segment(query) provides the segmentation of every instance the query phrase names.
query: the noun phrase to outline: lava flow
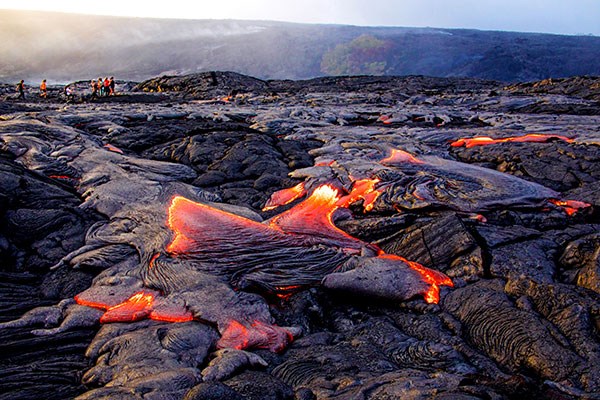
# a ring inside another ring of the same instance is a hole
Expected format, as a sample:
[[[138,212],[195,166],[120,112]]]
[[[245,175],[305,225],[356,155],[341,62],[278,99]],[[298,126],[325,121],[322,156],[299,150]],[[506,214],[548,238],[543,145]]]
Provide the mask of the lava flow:
[[[115,152],[120,154],[124,154],[122,150],[115,146],[111,144],[105,144],[103,147],[107,149],[108,151]]]
[[[439,286],[446,286],[453,287],[453,283],[451,279],[442,273],[425,267],[417,262],[407,260],[404,258],[396,255],[388,254],[381,254],[379,257],[392,260],[397,260],[408,264],[410,268],[418,272],[421,276],[423,280],[431,285],[428,291],[424,294],[424,298],[427,303],[438,303],[440,299],[439,293],[440,289]]]
[[[342,197],[337,189],[330,185],[326,184],[318,187],[306,200],[287,211],[278,215],[270,220],[269,225],[272,228],[289,234],[304,235],[308,236],[315,235],[316,241],[323,243],[324,241],[331,244],[335,244],[343,248],[348,251],[358,253],[365,247],[365,243],[349,235],[335,226],[332,220],[333,213],[341,206],[337,203]]]
[[[347,195],[339,199],[336,205],[347,208],[352,204],[360,200],[363,200],[363,207],[365,213],[372,210],[375,202],[382,192],[382,189],[375,189],[376,185],[381,181],[377,178],[373,179],[368,179],[354,180],[351,192]]]
[[[261,211],[269,211],[274,209],[280,206],[286,205],[306,195],[306,191],[305,186],[303,181],[297,185],[290,188],[283,189],[273,193]]]
[[[552,140],[562,140],[569,143],[573,142],[574,139],[559,135],[529,134],[528,135],[495,139],[488,137],[480,136],[482,137],[465,138],[461,138],[451,143],[450,146],[455,147],[463,147],[469,148],[507,142],[534,142],[543,143]]]
[[[184,309],[169,308],[161,306],[158,292],[148,289],[134,294],[126,300],[112,306],[108,303],[97,301],[90,301],[84,296],[79,295],[74,298],[78,304],[104,310],[107,310],[100,318],[100,323],[128,322],[132,322],[144,319],[150,319],[168,322],[184,322],[193,320],[192,314]]]
[[[572,216],[580,210],[591,206],[591,204],[585,202],[573,200],[567,200],[549,199],[549,202],[563,209],[567,215]]]
[[[382,164],[409,163],[420,164],[424,164],[424,162],[418,159],[414,156],[407,152],[399,149],[391,149],[391,155],[379,161]]]
[[[216,343],[218,348],[225,348],[246,349],[250,348],[259,349],[267,349],[273,352],[281,352],[293,339],[293,334],[288,329],[274,325],[264,323],[260,321],[255,321],[247,327],[236,320],[232,320],[222,333],[220,340]]]

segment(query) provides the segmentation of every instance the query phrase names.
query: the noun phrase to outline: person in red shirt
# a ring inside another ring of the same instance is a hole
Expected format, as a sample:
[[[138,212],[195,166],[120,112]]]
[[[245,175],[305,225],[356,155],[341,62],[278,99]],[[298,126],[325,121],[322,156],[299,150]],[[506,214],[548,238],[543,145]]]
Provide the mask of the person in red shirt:
[[[110,82],[108,77],[107,76],[104,80],[103,84],[104,88],[104,96],[108,96],[110,93]]]

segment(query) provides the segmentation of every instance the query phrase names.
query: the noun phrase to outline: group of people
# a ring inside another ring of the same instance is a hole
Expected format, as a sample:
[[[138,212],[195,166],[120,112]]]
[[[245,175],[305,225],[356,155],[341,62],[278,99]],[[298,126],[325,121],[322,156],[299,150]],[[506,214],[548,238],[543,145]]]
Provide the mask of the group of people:
[[[92,89],[92,97],[102,96],[101,97],[115,95],[115,85],[114,78],[110,76],[110,80],[107,76],[105,79],[100,78],[99,77],[97,81],[93,80],[91,81],[90,85]]]
[[[99,78],[91,81],[91,90],[92,88],[91,98],[109,96],[115,95],[115,84],[114,77],[106,77],[105,79]],[[24,80],[21,80],[17,85],[16,89],[18,93],[18,99],[25,99],[25,85]],[[48,95],[46,79],[43,79],[39,88],[40,91],[39,96],[46,99]],[[68,99],[73,97],[73,90],[68,84],[65,88],[65,94]]]

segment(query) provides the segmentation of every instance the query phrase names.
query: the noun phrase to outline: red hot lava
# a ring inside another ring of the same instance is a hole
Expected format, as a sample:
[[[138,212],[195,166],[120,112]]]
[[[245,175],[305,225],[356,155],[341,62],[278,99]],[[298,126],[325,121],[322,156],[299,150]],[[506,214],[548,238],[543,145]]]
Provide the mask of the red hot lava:
[[[111,144],[105,144],[103,147],[110,151],[115,152],[120,154],[124,154],[122,150],[115,146]]]
[[[107,311],[100,318],[100,323],[128,322],[132,322],[148,318],[154,320],[170,322],[184,322],[193,320],[192,314],[184,309],[177,309],[164,307],[161,303],[159,292],[147,289],[136,293],[123,302],[111,306],[110,304],[101,302],[91,301],[79,295],[74,298],[78,304],[100,309]]]
[[[293,339],[293,334],[288,330],[278,326],[263,323],[259,321],[255,321],[247,327],[236,320],[232,320],[225,330],[223,331],[220,339],[217,343],[217,348],[226,348],[245,349],[249,348],[262,349],[267,349],[273,352],[281,352]]]
[[[382,164],[409,163],[420,164],[424,164],[424,162],[418,159],[414,156],[407,152],[399,149],[391,149],[391,155],[379,161]]]
[[[562,140],[570,143],[574,141],[574,139],[559,135],[529,134],[523,136],[511,137],[495,139],[488,137],[461,138],[449,144],[453,147],[464,147],[468,148],[507,142],[537,142],[542,143],[554,139]]]
[[[328,261],[320,261],[326,268],[316,272],[316,278],[310,275],[311,280],[301,281],[318,283],[327,274],[335,271],[339,266],[340,254],[352,254],[364,256],[365,249],[369,249],[373,257],[379,257],[405,264],[418,273],[424,283],[428,283],[428,290],[422,293],[427,303],[437,303],[439,299],[439,287],[443,285],[452,286],[452,281],[444,275],[398,256],[385,254],[377,246],[366,243],[337,228],[333,222],[333,214],[340,209],[362,200],[365,211],[370,210],[381,191],[376,188],[380,179],[362,179],[354,181],[351,192],[346,194],[329,184],[320,185],[302,202],[264,223],[260,223],[204,204],[194,202],[181,196],[174,196],[168,207],[166,224],[173,233],[173,239],[165,248],[171,258],[209,259],[216,264],[214,250],[226,258],[225,249],[231,249],[231,243],[243,244],[240,251],[232,255],[234,262],[225,260],[220,269],[244,267],[244,246],[266,242],[261,251],[275,251],[283,246],[287,258],[322,245],[337,248],[339,252],[325,253]],[[92,290],[75,296],[78,304],[106,310],[100,319],[101,323],[120,322],[130,322],[146,319],[174,322],[191,321],[194,317],[184,304],[169,303],[169,297],[156,290],[146,289],[133,292],[126,289],[122,291],[110,291],[100,296]],[[217,322],[222,335],[216,346],[239,348],[263,348],[280,352],[293,338],[293,331],[258,320],[242,322],[243,318]],[[302,183],[276,196],[272,204],[283,204],[303,195],[306,189]],[[282,281],[274,286],[273,292],[283,298],[305,286]],[[161,267],[156,253],[149,262],[148,269],[155,270]],[[260,254],[252,254],[249,260],[255,268],[260,269]],[[294,259],[288,264],[302,268],[302,262]]]
[[[272,194],[270,198],[265,205],[262,211],[269,211],[274,209],[280,206],[286,205],[302,197],[307,194],[305,187],[304,182],[302,182],[297,185],[291,188],[283,189],[276,192]]]
[[[591,204],[580,201],[572,200],[567,200],[549,199],[549,202],[561,208],[565,211],[567,215],[571,216],[578,212],[581,209],[587,208],[591,206]]]

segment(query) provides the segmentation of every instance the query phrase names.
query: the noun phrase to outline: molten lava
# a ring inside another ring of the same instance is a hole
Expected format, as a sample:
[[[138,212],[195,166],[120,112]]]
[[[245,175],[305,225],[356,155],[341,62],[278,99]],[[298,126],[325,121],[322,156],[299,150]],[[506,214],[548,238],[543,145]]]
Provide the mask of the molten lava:
[[[326,184],[318,187],[308,198],[291,209],[271,219],[269,223],[270,227],[289,234],[312,236],[316,236],[319,242],[331,244],[342,248],[351,253],[359,253],[367,244],[358,239],[351,236],[334,225],[332,219],[334,212],[342,206],[339,202],[342,197],[337,189],[330,185]]]
[[[121,154],[124,154],[122,150],[111,144],[106,144],[102,147],[105,147],[107,150]]]
[[[272,194],[270,198],[265,205],[262,211],[267,211],[272,210],[280,206],[286,205],[302,197],[307,194],[305,187],[304,182],[302,182],[297,185],[291,188],[283,189],[276,192]]]
[[[255,321],[247,327],[236,320],[232,320],[222,334],[220,339],[217,343],[217,348],[253,349],[268,349],[274,352],[280,352],[293,340],[293,336],[291,332],[284,328],[274,325],[267,324],[259,321]]]
[[[154,300],[154,294],[149,292],[139,292],[124,302],[111,307],[104,313],[100,319],[100,323],[119,322],[131,322],[141,320],[149,317]]]
[[[424,164],[424,162],[418,159],[409,153],[402,150],[396,149],[392,149],[390,156],[379,161],[382,164],[392,164],[405,163]]]
[[[425,293],[423,293],[425,301],[428,303],[438,303],[440,298],[439,295],[439,286],[446,286],[453,287],[453,283],[451,279],[442,273],[425,267],[417,262],[407,260],[400,256],[383,253],[378,256],[385,259],[396,260],[403,262],[409,265],[409,267],[419,273],[424,281],[431,285],[430,289]]]
[[[174,238],[166,249],[168,253],[183,255],[203,250],[206,245],[206,240],[221,239],[235,241],[237,235],[244,231],[256,235],[258,241],[273,236],[273,229],[268,226],[237,215],[233,214],[199,203],[194,202],[181,196],[174,196],[168,209],[167,225],[174,234]],[[216,234],[224,236],[217,238],[210,236]],[[214,229],[211,233],[206,227]]]
[[[347,208],[352,204],[360,200],[363,200],[363,208],[365,212],[371,211],[376,200],[382,192],[381,190],[376,190],[375,187],[380,181],[380,179],[377,178],[373,179],[368,179],[354,180],[351,192],[347,195],[340,198],[336,204],[337,206]]]
[[[511,137],[496,139],[488,137],[461,138],[449,144],[453,147],[463,147],[469,148],[477,146],[481,146],[507,142],[537,142],[541,143],[556,139],[571,143],[574,139],[559,135],[529,134],[523,136]]]
[[[381,115],[378,119],[377,121],[381,122],[384,124],[388,125],[392,123],[393,122],[391,117],[387,115]]]
[[[549,202],[557,206],[562,208],[567,214],[567,215],[571,216],[578,212],[581,209],[587,208],[591,206],[591,204],[580,201],[572,200],[567,200],[549,199]]]
[[[174,307],[167,307],[161,303],[160,297],[159,293],[153,290],[144,290],[133,295],[123,302],[111,306],[110,304],[88,300],[81,296],[76,296],[75,299],[78,304],[104,310],[107,310],[100,318],[100,323],[127,322],[132,322],[148,318],[154,320],[170,322],[184,322],[193,320],[192,314],[185,309],[181,309]]]

